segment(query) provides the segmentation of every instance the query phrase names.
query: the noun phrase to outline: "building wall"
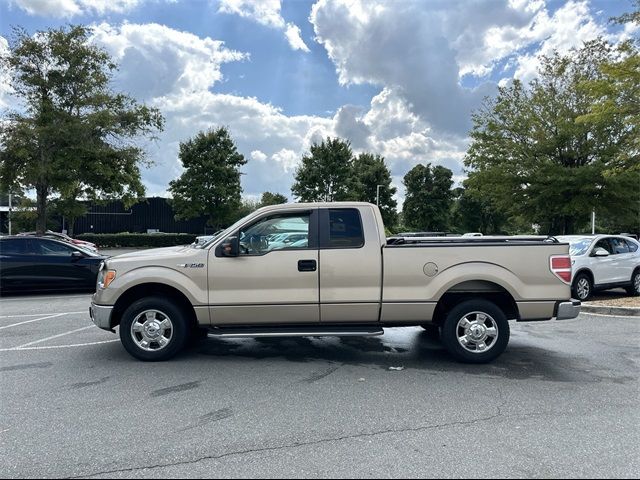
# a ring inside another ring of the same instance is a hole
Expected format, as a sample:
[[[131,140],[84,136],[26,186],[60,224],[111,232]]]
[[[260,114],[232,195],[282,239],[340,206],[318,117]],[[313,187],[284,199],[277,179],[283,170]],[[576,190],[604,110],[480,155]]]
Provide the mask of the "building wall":
[[[196,218],[186,221],[175,221],[175,213],[166,198],[156,197],[150,197],[143,201],[136,204],[129,209],[124,209],[122,202],[116,201],[103,205],[92,205],[89,209],[89,213],[83,217],[77,219],[75,223],[74,234],[89,233],[118,233],[122,232],[141,233],[146,233],[148,229],[155,229],[167,233],[186,233],[199,234],[210,233],[214,230],[206,225],[207,218]]]

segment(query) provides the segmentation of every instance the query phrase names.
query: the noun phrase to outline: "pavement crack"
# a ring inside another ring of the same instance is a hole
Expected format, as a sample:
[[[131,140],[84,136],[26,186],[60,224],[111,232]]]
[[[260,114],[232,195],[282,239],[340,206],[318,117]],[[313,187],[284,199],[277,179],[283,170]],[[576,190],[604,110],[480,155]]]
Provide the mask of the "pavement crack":
[[[134,472],[144,470],[151,470],[159,468],[164,468],[183,465],[191,465],[208,460],[218,460],[228,457],[256,453],[269,452],[330,443],[369,437],[373,437],[381,435],[423,431],[461,425],[466,426],[484,422],[490,421],[503,415],[499,412],[489,416],[466,421],[448,422],[438,424],[415,427],[410,427],[391,429],[387,429],[374,432],[367,432],[330,438],[326,438],[307,442],[296,442],[284,445],[233,451],[217,455],[207,455],[191,460],[180,461],[171,463],[161,463],[152,465],[109,470],[102,471],[76,476],[64,477],[70,479],[85,478],[89,478],[101,475],[110,475],[118,473]]]

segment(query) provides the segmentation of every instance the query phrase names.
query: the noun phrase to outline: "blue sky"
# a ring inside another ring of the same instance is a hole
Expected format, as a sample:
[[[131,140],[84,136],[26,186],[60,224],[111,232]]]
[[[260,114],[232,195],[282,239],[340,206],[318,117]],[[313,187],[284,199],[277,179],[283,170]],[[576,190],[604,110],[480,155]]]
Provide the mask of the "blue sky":
[[[244,195],[257,196],[268,189],[289,195],[296,164],[312,143],[327,135],[348,138],[357,152],[367,150],[385,156],[403,200],[402,176],[416,163],[437,163],[451,168],[459,182],[464,176],[462,161],[467,145],[470,113],[479,106],[483,97],[495,93],[498,84],[517,78],[527,81],[534,78],[539,55],[557,50],[564,52],[600,35],[614,43],[638,34],[637,30],[609,25],[608,18],[633,9],[630,0],[470,0],[466,1],[298,0],[6,0],[0,3],[0,47],[6,48],[12,26],[22,26],[30,32],[71,23],[91,25],[95,31],[94,41],[107,49],[122,66],[113,86],[163,110],[168,126],[158,142],[144,144],[155,165],[142,174],[150,195],[164,195],[169,181],[181,172],[176,152],[179,142],[210,126],[227,125],[248,161],[243,178]],[[16,105],[5,84],[0,91],[0,106],[11,109]]]

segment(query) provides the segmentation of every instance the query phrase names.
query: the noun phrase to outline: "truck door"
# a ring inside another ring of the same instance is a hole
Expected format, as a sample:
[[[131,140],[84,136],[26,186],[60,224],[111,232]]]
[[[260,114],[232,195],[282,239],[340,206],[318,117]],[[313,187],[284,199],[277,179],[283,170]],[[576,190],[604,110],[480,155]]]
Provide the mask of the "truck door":
[[[215,325],[233,325],[271,323],[319,323],[318,222],[318,209],[294,209],[290,211],[266,214],[233,234],[240,237],[239,257],[221,257],[216,249],[211,249],[209,255],[209,297],[211,321]]]
[[[382,282],[382,258],[377,223],[372,209],[368,208],[333,208],[320,210],[320,315],[322,323],[341,322],[360,322],[371,323],[379,320]]]

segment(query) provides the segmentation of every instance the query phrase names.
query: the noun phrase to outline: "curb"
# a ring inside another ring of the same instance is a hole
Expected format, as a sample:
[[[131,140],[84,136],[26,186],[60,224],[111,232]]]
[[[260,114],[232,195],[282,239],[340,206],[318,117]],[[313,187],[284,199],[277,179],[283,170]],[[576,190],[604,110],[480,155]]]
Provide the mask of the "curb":
[[[621,307],[602,305],[596,305],[585,303],[581,304],[581,312],[588,313],[592,313],[612,315],[640,317],[640,308],[634,307]]]

